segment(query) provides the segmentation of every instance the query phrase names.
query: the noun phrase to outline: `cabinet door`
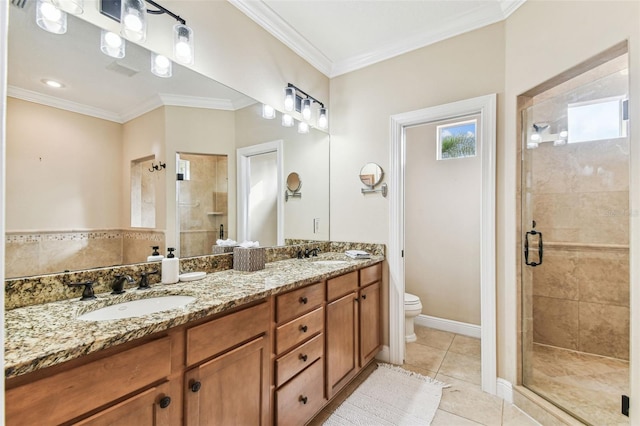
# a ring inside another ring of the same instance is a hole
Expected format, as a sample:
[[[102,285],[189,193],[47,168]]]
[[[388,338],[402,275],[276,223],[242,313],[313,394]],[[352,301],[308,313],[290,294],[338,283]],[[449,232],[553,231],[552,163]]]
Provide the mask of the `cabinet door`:
[[[330,398],[357,373],[357,354],[358,332],[356,293],[352,292],[333,302],[328,304],[326,310],[326,363],[327,385],[327,397]]]
[[[266,425],[268,421],[269,387],[268,376],[269,372],[268,365],[270,357],[268,352],[267,337],[262,336],[185,373],[185,425]]]
[[[359,331],[360,335],[360,367],[365,366],[378,352],[381,346],[381,331],[380,308],[380,281],[364,288],[360,291],[359,302],[360,315],[359,317],[360,327]]]
[[[169,413],[172,408],[171,400],[168,394],[169,386],[167,382],[163,384],[139,393],[114,406],[104,410],[86,419],[74,424],[85,426],[128,426],[132,425],[141,426],[151,426],[170,425],[170,418]]]

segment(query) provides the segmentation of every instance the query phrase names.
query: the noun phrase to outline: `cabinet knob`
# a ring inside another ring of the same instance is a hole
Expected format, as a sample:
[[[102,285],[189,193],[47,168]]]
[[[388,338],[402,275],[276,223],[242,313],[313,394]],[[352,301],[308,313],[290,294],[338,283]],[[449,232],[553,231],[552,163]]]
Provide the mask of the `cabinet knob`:
[[[160,408],[164,409],[168,407],[169,406],[171,402],[171,398],[168,396],[166,396],[160,399],[159,404]]]
[[[302,304],[307,304],[308,302],[308,298],[306,297],[300,297],[299,302]]]
[[[308,358],[309,357],[305,354],[300,354],[298,358],[304,362],[306,362]]]
[[[199,381],[192,381],[190,385],[190,388],[193,393],[198,392],[201,388],[201,382]]]
[[[367,296],[365,295],[367,294],[364,294],[360,297],[364,300],[365,300]]]
[[[304,333],[306,333],[308,329],[309,328],[305,325],[301,325],[303,326],[300,326],[300,330]]]
[[[299,401],[303,403],[301,404],[306,404],[308,400],[308,397],[301,395],[300,394]]]

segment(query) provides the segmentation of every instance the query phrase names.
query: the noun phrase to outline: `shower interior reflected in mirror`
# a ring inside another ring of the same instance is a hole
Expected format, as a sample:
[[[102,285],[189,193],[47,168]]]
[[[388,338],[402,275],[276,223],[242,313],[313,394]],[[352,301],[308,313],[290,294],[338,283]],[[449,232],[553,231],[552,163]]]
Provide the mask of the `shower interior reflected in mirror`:
[[[583,422],[589,424],[628,424],[628,418],[621,414],[621,397],[629,394],[629,339],[630,335],[629,276],[629,217],[628,58],[625,45],[594,58],[595,65],[583,64],[567,73],[570,77],[541,85],[541,91],[520,96],[522,141],[521,190],[522,378],[523,385]]]
[[[228,157],[224,155],[177,153],[176,158],[177,182],[177,216],[179,235],[179,257],[186,257],[206,255],[212,253],[212,246],[216,244],[216,239],[228,239]]]

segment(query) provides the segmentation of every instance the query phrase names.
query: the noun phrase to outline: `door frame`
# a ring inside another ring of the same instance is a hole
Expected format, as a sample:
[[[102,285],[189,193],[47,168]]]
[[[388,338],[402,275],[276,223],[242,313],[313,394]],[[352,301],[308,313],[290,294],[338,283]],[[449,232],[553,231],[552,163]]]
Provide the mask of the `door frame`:
[[[480,258],[481,314],[481,382],[483,391],[493,394],[497,394],[496,282],[496,208],[496,112],[497,98],[496,93],[478,97],[394,115],[390,119],[390,189],[389,251],[388,255],[389,273],[389,360],[395,364],[402,364],[405,356],[404,323],[404,301],[405,281],[404,260],[403,256],[405,224],[404,209],[404,179],[406,150],[405,129],[411,126],[474,114],[480,114],[482,142],[480,153],[482,166],[481,179],[482,194],[481,201]]]
[[[283,147],[283,140],[277,140],[237,149],[237,240],[240,242],[247,240],[249,228],[249,215],[248,210],[249,206],[248,199],[250,191],[250,157],[262,154],[276,152],[277,183],[277,194],[276,198],[277,212],[277,245],[284,245],[284,203],[282,194],[284,194]]]

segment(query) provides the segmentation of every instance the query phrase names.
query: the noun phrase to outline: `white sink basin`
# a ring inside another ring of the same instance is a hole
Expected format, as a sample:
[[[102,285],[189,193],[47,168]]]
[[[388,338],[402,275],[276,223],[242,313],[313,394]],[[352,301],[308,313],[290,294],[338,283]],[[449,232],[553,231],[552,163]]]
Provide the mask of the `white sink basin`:
[[[342,260],[319,260],[317,261],[313,261],[313,263],[319,265],[334,266],[339,265],[346,264],[349,262]]]
[[[98,321],[119,319],[143,316],[144,315],[168,310],[177,308],[181,308],[194,301],[196,297],[186,296],[165,296],[161,297],[157,297],[125,302],[101,308],[84,314],[77,317],[77,319],[87,321]]]

